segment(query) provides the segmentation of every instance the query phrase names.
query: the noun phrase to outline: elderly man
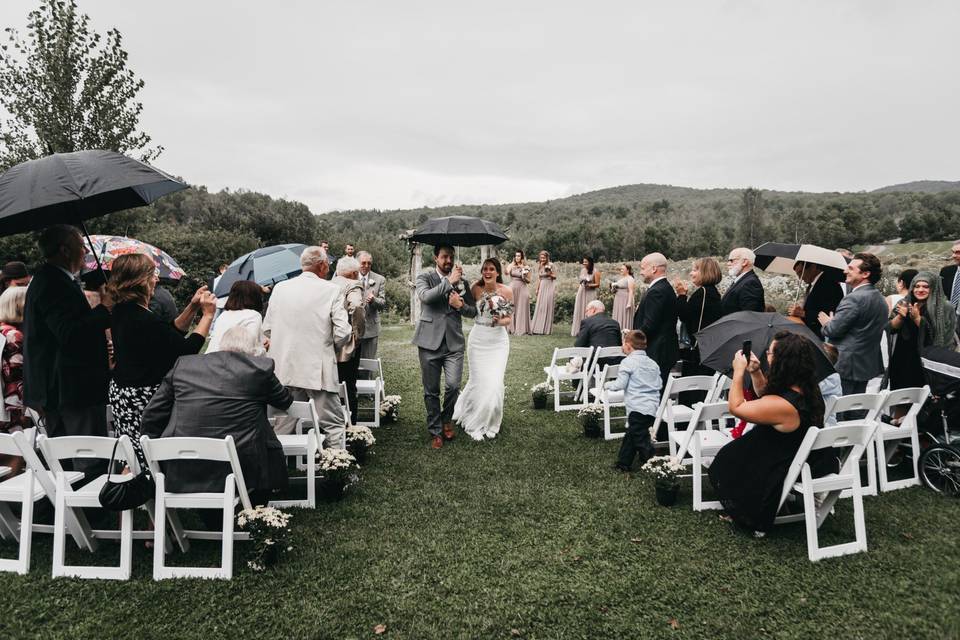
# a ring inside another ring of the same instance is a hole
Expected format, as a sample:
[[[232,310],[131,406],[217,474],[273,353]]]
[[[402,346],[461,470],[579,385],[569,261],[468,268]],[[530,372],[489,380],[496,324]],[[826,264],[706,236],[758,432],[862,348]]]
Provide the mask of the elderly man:
[[[49,436],[82,435],[107,436],[106,409],[109,376],[107,346],[105,331],[110,327],[110,313],[101,304],[92,309],[76,278],[84,263],[84,242],[77,228],[66,225],[56,225],[43,230],[38,243],[46,262],[38,271],[27,290],[24,314],[24,404],[43,411]],[[101,464],[77,468],[93,473]]]
[[[639,274],[648,287],[634,315],[633,329],[642,331],[647,339],[646,354],[659,365],[661,373],[661,380],[664,386],[671,370],[679,359],[679,347],[676,327],[678,318],[677,297],[675,291],[666,278],[667,260],[662,253],[651,253],[643,258],[640,264]]]
[[[940,271],[943,292],[949,299],[955,310],[960,314],[960,267],[960,239],[953,243],[951,250],[951,256],[954,264],[943,267]],[[957,332],[960,334],[960,322],[958,322]]]
[[[794,267],[794,271],[806,285],[806,290],[803,304],[792,304],[788,310],[788,315],[801,319],[816,335],[822,339],[822,328],[818,318],[820,312],[824,312],[829,314],[835,311],[843,297],[843,288],[839,286],[838,279],[839,269],[826,269],[820,265],[809,263],[797,262]]]
[[[575,343],[575,347],[621,347],[623,338],[620,325],[606,314],[603,302],[595,300],[587,304],[580,330]],[[622,357],[603,358],[599,365],[618,364]]]
[[[835,313],[822,312],[818,315],[823,335],[840,351],[835,370],[840,373],[843,395],[863,393],[869,380],[881,374],[883,370],[880,348],[881,336],[887,323],[888,309],[884,297],[874,286],[880,279],[882,271],[879,259],[871,253],[857,253],[847,267],[845,280],[851,291],[839,304]]]
[[[365,315],[363,289],[359,279],[360,263],[352,256],[342,256],[337,264],[337,275],[330,281],[339,287],[343,301],[351,326],[351,337],[346,343],[337,349],[337,363],[338,377],[341,383],[346,383],[349,409],[351,414],[352,421],[356,421],[357,401],[357,381],[360,356],[359,341],[365,330]]]
[[[336,349],[349,341],[352,332],[340,287],[324,279],[329,267],[326,254],[318,245],[304,249],[300,259],[302,271],[300,276],[278,283],[274,288],[263,326],[264,333],[270,338],[269,356],[276,362],[276,374],[281,383],[288,387],[295,400],[312,399],[319,415],[320,427],[326,435],[325,445],[334,448],[345,448],[345,427],[339,401]],[[282,420],[276,426],[278,434],[292,432],[295,420]]]
[[[747,248],[740,247],[732,250],[728,258],[728,274],[734,278],[734,282],[729,286],[721,299],[721,311],[723,316],[740,311],[752,311],[763,312],[765,308],[764,292],[762,284],[753,269],[755,258],[754,252]]]
[[[360,357],[366,359],[373,359],[377,358],[378,339],[381,327],[380,312],[384,310],[386,306],[384,291],[385,283],[385,278],[381,275],[372,271],[372,255],[368,252],[362,251],[357,254],[360,266],[360,279],[363,290],[366,314],[364,330],[360,343]]]

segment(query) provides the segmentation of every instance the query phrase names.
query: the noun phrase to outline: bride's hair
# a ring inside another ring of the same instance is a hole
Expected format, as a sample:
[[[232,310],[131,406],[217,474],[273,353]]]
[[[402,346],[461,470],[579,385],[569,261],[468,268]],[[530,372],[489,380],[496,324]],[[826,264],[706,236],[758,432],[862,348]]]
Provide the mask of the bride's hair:
[[[481,276],[475,284],[478,286],[483,287],[483,283],[482,272],[484,267],[488,264],[493,265],[496,270],[497,274],[496,282],[502,284],[503,284],[502,273],[502,266],[498,258],[492,257],[484,261],[481,266]]]

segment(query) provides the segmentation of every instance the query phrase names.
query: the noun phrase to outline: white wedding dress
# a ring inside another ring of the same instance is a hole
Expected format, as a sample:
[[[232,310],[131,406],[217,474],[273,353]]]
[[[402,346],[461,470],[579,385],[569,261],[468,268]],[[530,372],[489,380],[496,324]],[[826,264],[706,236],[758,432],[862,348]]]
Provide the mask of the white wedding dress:
[[[455,405],[453,417],[474,440],[481,440],[485,437],[493,439],[500,430],[503,412],[504,392],[504,376],[509,354],[510,341],[505,326],[496,326],[488,301],[490,296],[485,293],[477,303],[477,314],[474,327],[470,332],[467,342],[467,352],[469,363],[469,378]]]

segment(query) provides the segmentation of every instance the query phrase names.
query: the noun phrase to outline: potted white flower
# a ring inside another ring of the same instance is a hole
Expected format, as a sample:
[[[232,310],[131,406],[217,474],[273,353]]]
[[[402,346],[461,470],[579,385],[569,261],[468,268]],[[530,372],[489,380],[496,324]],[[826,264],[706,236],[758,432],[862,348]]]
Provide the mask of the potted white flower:
[[[584,436],[591,438],[599,438],[602,434],[601,424],[603,419],[603,408],[599,405],[593,404],[589,404],[579,410],[577,415],[582,425]]]
[[[401,401],[401,395],[387,395],[381,403],[380,408],[380,412],[381,422],[388,423],[394,422],[398,419],[399,409]]]
[[[317,482],[318,496],[329,502],[341,500],[347,488],[359,482],[359,467],[354,456],[344,449],[327,448],[318,452],[317,457],[318,466],[321,476]]]
[[[371,429],[365,426],[360,426],[354,425],[347,428],[345,433],[347,448],[348,452],[355,457],[358,464],[363,464],[366,460],[368,452],[372,448],[376,441]]]
[[[533,386],[531,389],[532,400],[534,409],[542,409],[546,408],[548,399],[554,390],[550,382],[542,382]]]
[[[674,456],[657,456],[651,458],[641,467],[641,471],[655,480],[655,494],[657,502],[663,506],[671,506],[676,502],[679,489],[679,482],[678,477],[683,468]]]
[[[247,565],[255,571],[262,571],[276,564],[293,549],[290,540],[290,532],[289,523],[291,515],[273,507],[263,506],[258,506],[252,509],[243,510],[236,517],[237,529],[250,533]]]

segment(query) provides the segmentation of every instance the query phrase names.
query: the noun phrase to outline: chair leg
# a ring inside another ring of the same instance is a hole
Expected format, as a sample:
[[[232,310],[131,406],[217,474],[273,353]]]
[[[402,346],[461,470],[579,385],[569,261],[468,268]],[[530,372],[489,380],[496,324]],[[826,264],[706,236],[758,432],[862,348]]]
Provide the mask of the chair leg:
[[[317,451],[316,440],[311,439],[311,445],[308,450],[308,457],[309,461],[306,474],[307,480],[307,499],[308,507],[312,509],[316,509],[316,461]]]
[[[21,511],[18,561],[17,573],[24,575],[29,574],[31,555],[34,501],[33,497],[35,480],[32,470],[28,470],[24,488]]]
[[[124,510],[121,515],[120,550],[120,554],[119,579],[126,580],[130,579],[132,567],[133,527],[133,510]]]
[[[221,577],[232,580],[233,570],[233,526],[234,522],[233,513],[233,506],[236,488],[233,481],[226,487],[223,508],[222,549]]]
[[[65,550],[66,508],[65,498],[66,486],[64,473],[57,473],[56,478],[56,492],[54,517],[52,571],[52,577],[58,577],[66,575],[64,570],[65,558]]]
[[[802,483],[802,493],[804,504],[804,519],[806,531],[808,554],[809,561],[817,561],[821,559],[818,538],[818,517],[812,489],[812,475],[809,466],[805,463],[801,471]]]
[[[154,534],[153,565],[153,576],[154,580],[160,580],[167,577],[165,569],[165,556],[166,550],[164,542],[167,518],[165,501],[164,496],[165,486],[163,474],[158,474],[155,478],[156,491],[155,498]]]
[[[855,528],[855,546],[857,551],[867,551],[867,545],[865,519],[864,511],[863,500],[859,485],[858,478],[853,487],[854,524]]]
[[[692,470],[693,496],[693,511],[702,511],[702,462],[700,448],[696,442],[691,442],[691,446],[693,455]]]

